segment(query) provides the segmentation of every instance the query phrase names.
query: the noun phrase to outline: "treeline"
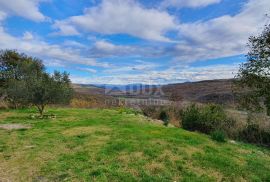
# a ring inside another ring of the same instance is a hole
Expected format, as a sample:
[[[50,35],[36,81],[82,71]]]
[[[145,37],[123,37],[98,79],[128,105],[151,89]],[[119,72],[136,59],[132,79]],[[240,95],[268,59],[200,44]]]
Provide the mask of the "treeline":
[[[51,104],[67,104],[71,99],[73,94],[73,90],[71,86],[71,82],[69,78],[69,74],[65,72],[61,73],[56,71],[52,74],[50,74],[45,71],[45,67],[41,60],[13,50],[2,50],[0,53],[0,97],[7,102],[14,108],[30,106],[36,106],[39,112],[41,117],[43,117],[44,110],[46,105]]]

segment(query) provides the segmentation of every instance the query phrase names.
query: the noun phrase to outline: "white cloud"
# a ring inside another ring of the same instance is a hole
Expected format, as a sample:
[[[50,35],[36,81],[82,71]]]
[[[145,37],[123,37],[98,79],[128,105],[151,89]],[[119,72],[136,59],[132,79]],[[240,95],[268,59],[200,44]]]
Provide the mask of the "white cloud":
[[[54,22],[53,28],[58,30],[58,32],[51,33],[53,34],[51,35],[56,35],[69,36],[80,35],[80,34],[75,27],[75,26],[72,25],[67,23],[66,21],[55,21],[55,24]]]
[[[136,61],[128,65],[117,66],[109,67],[111,68],[104,71],[106,73],[113,74],[117,73],[116,74],[130,73],[135,72],[142,72],[151,71],[161,66],[159,64],[148,62],[140,60],[136,60]]]
[[[125,33],[146,39],[157,40],[170,40],[164,34],[177,27],[179,32],[179,37],[177,41],[171,44],[165,44],[157,46],[151,45],[141,46],[116,45],[103,40],[96,40],[96,42],[90,50],[91,54],[96,57],[125,56],[135,56],[150,57],[171,56],[175,61],[190,62],[237,55],[247,53],[246,44],[250,35],[253,35],[261,31],[267,19],[265,14],[270,11],[270,0],[250,0],[240,9],[238,14],[234,15],[226,15],[206,21],[199,21],[191,23],[176,24],[173,17],[167,13],[152,9],[145,9],[138,4],[131,0],[125,1],[120,1],[104,0],[102,3],[95,7],[90,8],[85,11],[84,15],[71,17],[65,20],[56,22],[54,26],[60,28],[58,33],[69,34],[63,30],[61,25],[70,27],[75,30],[75,34],[77,34],[77,29],[92,32],[92,31],[105,34],[112,34]],[[214,3],[214,0],[206,1],[185,1],[185,3],[200,2],[201,4]],[[180,3],[184,1],[176,1]]]
[[[125,56],[146,57],[156,57],[163,56],[164,54],[164,47],[163,47],[159,44],[158,46],[152,45],[151,46],[147,45],[139,46],[141,45],[117,45],[112,43],[105,40],[97,40],[94,45],[90,48],[90,53],[92,56],[99,57],[120,57]]]
[[[7,14],[4,12],[0,10],[0,22],[4,20],[6,18]]]
[[[113,84],[122,85],[135,83],[150,84],[160,84],[177,83],[189,81],[199,81],[203,80],[222,79],[226,79],[233,78],[239,67],[239,64],[233,64],[229,65],[214,65],[198,67],[191,67],[177,68],[173,67],[162,71],[153,71],[155,70],[150,71],[148,70],[141,74],[136,74],[120,73],[113,75],[108,76],[90,77],[83,77],[72,75],[71,78],[74,83],[95,84]]]
[[[163,1],[161,6],[164,7],[172,7],[181,8],[185,7],[196,8],[205,7],[212,4],[220,3],[223,0],[165,0]]]
[[[87,46],[79,42],[71,40],[67,40],[65,41],[64,41],[63,45],[69,47],[86,48],[87,48]]]
[[[233,16],[227,15],[223,16],[207,21],[202,22],[200,21],[192,23],[180,24],[180,36],[183,37],[183,42],[177,45],[169,51],[171,51],[175,58],[175,60],[186,61],[204,60],[206,59],[217,58],[236,55],[246,53],[246,44],[248,41],[248,37],[252,35],[256,35],[260,30],[261,32],[268,18],[264,15],[269,12],[270,2],[269,0],[251,0],[244,5],[239,13]]]
[[[33,34],[30,32],[26,31],[23,35],[22,39],[25,40],[33,40],[34,38]]]
[[[105,34],[127,34],[144,39],[150,40],[161,41],[171,41],[164,34],[168,31],[176,29],[176,24],[173,16],[169,15],[167,12],[154,9],[147,9],[143,7],[139,4],[132,0],[116,0],[103,0],[98,6],[89,8],[85,10],[84,14],[80,16],[74,16],[62,21],[56,21],[53,27],[59,30],[58,34],[67,35],[78,35],[78,30],[76,29],[81,29],[87,32],[95,32]]]
[[[14,15],[24,17],[24,18],[39,22],[42,21],[46,20],[46,18],[39,10],[39,3],[45,0],[0,0],[0,19],[1,21],[1,16],[3,19],[3,12],[7,15]]]
[[[76,69],[79,70],[91,73],[97,73],[97,70],[91,68],[87,68],[79,67]]]
[[[16,49],[25,53],[44,59],[45,63],[49,62],[53,60],[58,60],[62,62],[64,64],[72,63],[76,64],[80,64],[92,66],[108,67],[109,65],[108,63],[104,63],[98,62],[94,59],[90,57],[82,56],[79,50],[72,48],[66,48],[56,44],[49,44],[45,42],[32,37],[32,39],[30,40],[25,39],[25,36],[21,37],[15,37],[5,32],[5,30],[0,25],[0,48],[3,49]],[[26,35],[26,37],[28,36],[30,35]]]

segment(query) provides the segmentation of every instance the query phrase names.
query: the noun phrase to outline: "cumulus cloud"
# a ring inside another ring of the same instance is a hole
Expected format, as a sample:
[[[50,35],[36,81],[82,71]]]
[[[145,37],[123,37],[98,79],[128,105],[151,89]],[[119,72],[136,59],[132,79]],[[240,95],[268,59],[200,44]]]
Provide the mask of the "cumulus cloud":
[[[199,60],[204,60],[230,56],[246,53],[246,45],[249,36],[258,33],[263,27],[267,19],[265,15],[269,10],[270,5],[270,1],[266,0],[250,0],[246,2],[240,10],[238,14],[221,16],[207,21],[200,21],[189,23],[176,23],[174,20],[175,18],[165,12],[153,9],[147,9],[135,2],[130,0],[126,1],[120,1],[104,0],[100,4],[85,11],[84,15],[71,17],[65,20],[57,21],[53,26],[59,30],[58,34],[79,34],[77,29],[89,32],[97,32],[103,34],[113,34],[124,33],[151,40],[171,40],[163,35],[173,29],[178,28],[179,34],[178,40],[170,44],[141,46],[116,45],[104,40],[96,40],[96,42],[90,49],[90,54],[95,57],[128,56],[156,57],[163,56],[171,56],[173,60],[184,62],[193,62]],[[171,1],[184,5],[184,2],[199,6],[220,2],[217,0],[193,1],[183,1]],[[71,31],[64,29],[68,26]]]
[[[92,56],[99,57],[116,57],[129,56],[148,57],[154,57],[159,56],[164,53],[163,48],[159,46],[159,47],[154,46],[150,46],[122,45],[116,45],[112,43],[105,40],[99,40],[95,42],[95,43],[90,49],[90,51],[89,51]]]
[[[211,20],[202,22],[200,21],[192,23],[180,24],[180,35],[183,39],[181,43],[182,44],[178,44],[169,50],[174,56],[176,60],[186,60],[190,61],[201,60],[237,55],[241,54],[246,53],[246,45],[249,36],[254,35],[261,31],[268,19],[265,15],[269,10],[270,4],[270,0],[250,0],[244,5],[239,13],[233,16],[227,15],[212,19]]]
[[[55,32],[51,34],[53,35],[69,36],[79,35],[80,35],[80,34],[76,28],[71,23],[70,25],[68,21],[55,21],[55,24],[54,22],[53,28],[58,30],[58,32]]]
[[[196,8],[205,7],[212,4],[220,3],[223,0],[165,0],[163,1],[161,6],[164,7],[172,7],[181,8],[185,7]]]
[[[160,84],[177,83],[191,81],[196,81],[216,79],[225,79],[232,78],[239,68],[239,64],[233,64],[231,65],[215,65],[196,67],[190,67],[188,66],[180,69],[174,67],[160,71],[156,71],[154,70],[150,71],[146,71],[140,74],[130,74],[123,72],[118,73],[114,75],[107,76],[91,77],[82,77],[74,75],[71,76],[72,81],[76,83],[80,83],[104,84],[104,83],[109,84],[113,84],[122,85],[135,83],[150,84],[155,84],[159,85]]]
[[[61,45],[53,44],[48,44],[48,43],[41,40],[36,39],[30,35],[29,31],[28,33],[26,32],[23,37],[16,37],[6,33],[3,27],[0,27],[0,48],[3,49],[16,49],[19,51],[21,51],[37,57],[45,59],[46,63],[52,61],[57,60],[62,62],[62,64],[66,64],[71,63],[76,64],[80,64],[92,66],[108,67],[109,65],[108,63],[104,63],[98,62],[94,59],[90,57],[82,56],[78,50],[71,48],[66,48],[59,46]],[[30,37],[32,38],[30,40],[29,37]]]
[[[58,29],[57,34],[68,35],[78,35],[78,28],[87,32],[95,32],[103,34],[127,34],[144,39],[150,40],[161,41],[171,41],[164,34],[168,31],[176,29],[176,25],[174,17],[164,11],[160,11],[156,9],[146,9],[136,2],[132,0],[104,0],[97,6],[86,9],[83,15],[70,17],[70,18],[60,21],[56,21],[53,27]]]
[[[7,16],[8,15],[14,15],[24,17],[24,18],[39,22],[42,21],[46,20],[46,18],[39,10],[39,3],[45,0],[0,0],[0,20]]]
[[[127,73],[138,72],[142,72],[151,71],[159,67],[160,67],[160,65],[155,63],[143,61],[141,60],[136,60],[136,61],[130,64],[123,66],[114,66],[109,69],[108,69],[103,72],[111,74],[117,73],[118,74]]]

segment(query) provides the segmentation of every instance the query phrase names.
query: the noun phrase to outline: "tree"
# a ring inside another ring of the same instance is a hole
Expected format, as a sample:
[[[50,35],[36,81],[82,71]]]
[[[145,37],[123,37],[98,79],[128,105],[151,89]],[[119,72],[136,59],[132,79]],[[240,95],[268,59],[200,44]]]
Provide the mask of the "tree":
[[[65,104],[69,102],[72,96],[73,90],[71,86],[71,82],[68,75],[65,71],[64,73],[56,72],[52,75],[45,72],[45,68],[41,60],[18,53],[17,51],[8,50],[6,51],[0,51],[0,86],[1,94],[6,96],[7,100],[12,103],[16,107],[21,104],[22,105],[33,105],[37,107],[39,112],[42,117],[46,105],[51,104]]]
[[[10,103],[12,103],[15,108],[20,105],[26,105],[28,101],[27,100],[27,81],[32,77],[38,77],[44,72],[45,68],[41,60],[36,58],[30,57],[24,54],[21,54],[14,50],[6,50],[4,51],[0,51],[0,93],[2,98],[6,98]]]
[[[268,115],[270,115],[270,25],[266,25],[265,28],[261,34],[257,36],[253,36],[249,38],[249,43],[248,45],[250,50],[247,55],[247,62],[242,64],[236,77],[236,84],[238,91],[240,94],[240,104],[249,110],[255,111],[262,110],[264,107],[266,110]],[[241,89],[240,93],[239,89]]]
[[[29,83],[27,87],[28,87],[28,102],[36,106],[42,118],[43,114],[46,105],[51,104],[68,104],[71,99],[73,94],[73,90],[71,86],[71,82],[69,78],[69,76],[66,72],[62,73],[58,72],[55,72],[52,76],[46,73],[43,73],[41,77],[33,77]]]

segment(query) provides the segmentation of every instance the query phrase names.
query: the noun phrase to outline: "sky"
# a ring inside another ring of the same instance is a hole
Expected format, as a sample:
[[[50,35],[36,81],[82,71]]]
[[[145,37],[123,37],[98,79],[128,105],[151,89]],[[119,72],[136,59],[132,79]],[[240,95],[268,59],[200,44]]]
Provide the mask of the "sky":
[[[247,43],[250,36],[259,34],[263,29],[265,24],[269,24],[269,18],[265,15],[270,13],[270,0],[0,0],[0,49],[13,49],[41,59],[50,73],[56,70],[69,72],[72,82],[88,84],[132,84],[136,83],[149,84],[163,84],[205,80],[233,78],[239,67],[246,59],[245,55],[248,51]]]

